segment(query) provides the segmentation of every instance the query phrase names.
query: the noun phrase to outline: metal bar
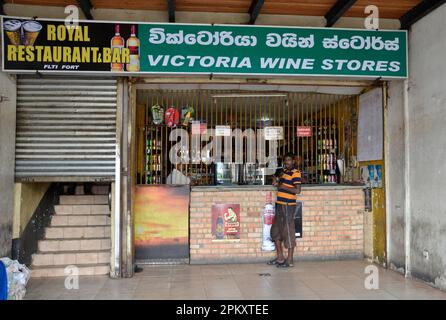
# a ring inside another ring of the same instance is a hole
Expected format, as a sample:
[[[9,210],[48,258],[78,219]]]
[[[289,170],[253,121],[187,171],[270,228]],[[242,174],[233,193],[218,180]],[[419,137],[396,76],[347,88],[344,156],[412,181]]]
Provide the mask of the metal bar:
[[[6,14],[4,10],[4,6],[5,2],[4,0],[0,0],[0,15],[6,15]]]
[[[105,103],[103,102],[97,103],[99,102],[90,103],[92,102],[60,102],[62,101],[56,102],[40,102],[34,101],[36,102],[18,102],[17,104],[18,108],[25,107],[33,107],[29,110],[34,110],[38,111],[42,109],[39,107],[72,107],[76,108],[91,107],[100,108],[104,110],[116,110],[116,102]],[[85,109],[86,111],[90,109]],[[85,110],[81,109],[79,110]]]
[[[35,84],[35,86],[38,86],[46,84],[53,83],[56,85],[63,85],[61,86],[67,85],[66,82],[61,82],[62,77],[55,76],[50,78],[40,78],[37,76],[25,76],[27,77],[18,78],[17,82],[20,86],[26,83]],[[118,83],[117,80],[110,78],[94,78],[74,77],[70,77],[70,85],[79,83],[88,85],[89,83],[94,84],[102,83],[103,84],[112,84],[116,85]]]
[[[321,101],[323,97],[323,110],[322,108],[323,113],[321,114],[322,120],[322,130],[323,138],[322,143],[323,157],[323,159],[324,157],[322,169],[323,168],[322,172],[323,176],[323,182],[327,182],[327,177],[326,173],[328,156],[327,151],[327,124],[326,109],[327,105],[326,104],[326,100],[327,96],[323,95],[322,97],[321,95]]]
[[[297,145],[297,149],[295,143],[296,137],[296,133],[295,131],[297,126],[299,122],[299,110],[298,105],[294,105],[296,104],[296,97],[297,93],[291,93],[293,94],[289,94],[290,99],[289,100],[291,103],[292,112],[291,119],[291,135],[292,135],[290,143],[291,143],[291,148],[292,152],[297,153],[298,157],[301,156],[301,150],[299,146],[300,145]],[[295,118],[296,116],[297,114],[297,119]]]
[[[93,86],[93,84],[90,86],[87,85],[83,86],[63,86],[49,85],[45,86],[27,85],[19,85],[19,90],[16,92],[21,95],[27,95],[46,96],[50,94],[54,96],[63,96],[61,97],[76,95],[80,93],[88,95],[112,96],[116,96],[116,92],[112,88],[117,86],[112,84],[105,86]]]
[[[237,84],[252,84],[252,80],[247,78],[222,76],[214,75],[212,80],[197,76],[177,77],[171,77],[167,76],[161,77],[156,77],[138,78],[139,83],[137,84],[138,88],[145,88],[148,86],[153,86],[154,83],[158,84],[177,84],[181,85],[185,83],[190,84],[228,84],[232,85]],[[374,81],[368,80],[328,80],[330,79],[319,80],[307,78],[308,79],[298,79],[290,77],[281,77],[277,78],[272,78],[262,81],[262,84],[269,85],[291,85],[314,86],[328,86],[343,87],[347,86],[352,87],[366,87],[372,85]]]
[[[322,125],[323,121],[322,116],[322,110],[321,106],[322,102],[322,99],[320,95],[317,95],[319,107],[320,107],[318,111],[319,115],[319,136],[320,144],[319,142],[320,150],[320,171],[319,169],[320,181],[318,182],[323,182],[323,136]]]
[[[229,122],[227,118],[227,122],[231,127],[231,130],[233,130],[232,117],[232,107],[233,99],[231,98],[229,98],[229,102],[230,114],[231,122],[230,120]],[[232,149],[231,152],[231,157],[230,166],[231,180],[232,182],[232,172],[233,168],[232,157]],[[225,149],[227,149],[227,146],[225,146]],[[228,107],[227,105],[226,107]],[[232,137],[231,138],[232,140]],[[232,144],[232,141],[231,142]]]
[[[83,96],[66,96],[62,97],[54,96],[41,96],[41,97],[33,95],[34,96],[18,96],[17,99],[19,106],[22,102],[27,101],[33,101],[37,102],[41,101],[50,102],[57,102],[59,105],[59,101],[62,100],[65,102],[70,101],[91,101],[98,102],[96,101],[108,102],[112,102],[116,103],[116,97],[112,96],[108,97],[99,97],[95,94],[92,95],[94,96],[84,96],[83,91],[78,93],[83,95]],[[44,104],[47,105],[49,104]]]
[[[175,0],[167,0],[167,10],[169,17],[169,22],[173,23],[174,21],[175,23]]]
[[[98,164],[109,165],[114,165],[114,161],[106,161],[94,160],[78,161],[58,160],[60,161],[54,160],[55,161],[47,160],[42,161],[28,160],[17,160],[15,162],[17,166],[26,165],[31,165],[29,166],[35,165],[37,166],[42,165],[66,165],[71,164],[76,165],[83,164],[88,165],[93,164],[100,165]]]
[[[446,0],[426,0],[422,1],[399,18],[401,25],[400,29],[407,30],[416,22],[425,16],[445,3],[446,3]]]
[[[264,0],[253,0],[249,9],[250,18],[249,23],[250,24],[255,24],[255,22],[259,14],[264,3]]]
[[[313,120],[313,114],[310,108],[310,101],[311,95],[306,95],[305,100],[301,103],[305,103],[305,118],[310,125],[311,135],[309,138],[309,141],[306,146],[306,150],[307,158],[306,165],[308,168],[308,178],[309,184],[313,182],[315,176],[315,172],[314,167],[316,166],[315,159],[315,141],[314,136],[315,138],[316,129]]]
[[[99,159],[103,159],[108,158],[112,159],[116,156],[114,154],[104,155],[94,155],[94,157],[90,154],[72,154],[74,155],[67,154],[61,155],[55,154],[51,155],[47,154],[21,154],[17,153],[16,155],[16,159],[22,158],[23,159],[93,159],[91,158]]]
[[[171,23],[175,23],[175,13],[176,7],[175,0],[167,0],[168,8],[168,14],[169,22]]]
[[[63,141],[72,142],[74,137],[70,136],[65,138],[54,137],[46,138],[39,137],[35,137],[31,135],[32,136],[26,137],[17,137],[16,140],[18,142],[27,142],[36,141],[40,142],[49,141]],[[76,137],[76,141],[78,142],[85,141],[94,143],[97,142],[114,142],[116,141],[116,137],[93,138],[90,137],[86,138],[82,138]]]
[[[326,27],[332,27],[349,9],[354,5],[357,0],[338,0],[331,8],[327,13],[325,16],[326,22],[327,20]]]
[[[254,105],[254,135],[257,143],[257,119],[261,119],[261,116],[258,116],[257,113],[257,105],[260,104],[260,98],[258,97],[255,102]],[[258,161],[254,160],[254,164],[255,176],[256,182],[258,179],[260,166]],[[258,147],[256,142],[255,155],[255,160],[257,157],[257,149],[259,146]]]
[[[90,1],[88,0],[77,0],[77,2],[85,16],[88,20],[92,20],[94,19],[91,13],[91,10],[93,7]]]
[[[116,147],[115,154],[113,157],[115,161],[115,175],[114,192],[113,203],[114,201],[113,215],[111,220],[112,228],[111,235],[112,233],[112,246],[111,269],[110,276],[116,278],[120,277],[122,273],[121,262],[122,251],[121,250],[121,172],[121,151],[123,139],[123,132],[122,128],[123,122],[123,105],[124,107],[123,99],[123,86],[128,83],[124,81],[119,81],[117,87],[118,99],[116,115],[117,113],[116,128]]]

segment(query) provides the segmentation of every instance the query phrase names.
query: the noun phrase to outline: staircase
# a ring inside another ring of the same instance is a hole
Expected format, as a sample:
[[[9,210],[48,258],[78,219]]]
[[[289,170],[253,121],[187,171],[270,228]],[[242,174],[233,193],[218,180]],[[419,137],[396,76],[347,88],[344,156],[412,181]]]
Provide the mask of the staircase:
[[[42,277],[65,276],[70,275],[65,273],[65,267],[71,265],[78,267],[79,275],[102,275],[109,274],[111,250],[111,240],[110,236],[111,226],[110,211],[108,203],[108,186],[93,186],[93,195],[82,195],[79,186],[76,190],[76,195],[60,195],[60,204],[55,206],[55,213],[52,217],[51,224],[45,231],[45,239],[38,241],[38,252],[32,255],[31,277]]]

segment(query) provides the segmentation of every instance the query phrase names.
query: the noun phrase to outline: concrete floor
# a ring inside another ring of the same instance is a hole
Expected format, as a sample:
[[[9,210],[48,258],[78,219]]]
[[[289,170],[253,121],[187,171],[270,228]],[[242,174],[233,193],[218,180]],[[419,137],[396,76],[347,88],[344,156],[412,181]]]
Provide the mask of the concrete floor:
[[[155,266],[143,265],[144,271],[136,274],[133,278],[115,280],[105,276],[80,276],[78,290],[66,290],[64,284],[66,278],[36,278],[29,281],[25,299],[162,299],[210,299],[214,300],[235,299],[251,299],[272,300],[295,299],[379,299],[391,300],[406,299],[437,299],[446,300],[446,293],[431,287],[421,282],[407,279],[395,272],[379,268],[379,290],[365,290],[364,281],[367,275],[363,271],[370,264],[365,261],[351,261],[297,262],[293,268],[281,269],[263,264]]]

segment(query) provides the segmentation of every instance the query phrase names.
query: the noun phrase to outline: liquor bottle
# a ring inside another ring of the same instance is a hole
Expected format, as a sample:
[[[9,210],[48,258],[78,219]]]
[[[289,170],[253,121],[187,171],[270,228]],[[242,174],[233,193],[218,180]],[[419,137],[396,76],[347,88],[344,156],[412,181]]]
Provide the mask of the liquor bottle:
[[[223,239],[224,237],[224,223],[221,212],[220,212],[217,218],[216,223],[216,238],[219,239]]]
[[[135,33],[136,26],[132,24],[131,29],[131,35],[127,40],[127,44],[126,42],[127,47],[129,50],[130,60],[129,58],[129,63],[126,64],[126,70],[130,72],[138,72],[140,69],[140,59],[139,52],[140,42],[138,38],[136,36],[136,31]]]
[[[124,46],[124,39],[121,37],[120,32],[120,25],[118,24],[116,25],[115,26],[115,35],[111,40],[111,45],[112,55],[114,51],[115,50],[119,50],[119,51],[121,55],[122,49]],[[111,71],[124,71],[124,64],[122,63],[111,63]]]

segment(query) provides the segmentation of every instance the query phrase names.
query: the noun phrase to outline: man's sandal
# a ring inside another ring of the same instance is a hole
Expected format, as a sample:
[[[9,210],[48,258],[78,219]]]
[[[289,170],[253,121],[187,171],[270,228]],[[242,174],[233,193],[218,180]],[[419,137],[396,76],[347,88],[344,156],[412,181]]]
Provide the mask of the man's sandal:
[[[283,263],[278,262],[276,265],[276,267],[281,268],[287,268],[295,266],[293,264],[289,264],[288,261],[284,260],[286,261],[281,262]]]
[[[273,259],[267,262],[267,265],[276,265],[280,263],[276,257],[275,259]]]

